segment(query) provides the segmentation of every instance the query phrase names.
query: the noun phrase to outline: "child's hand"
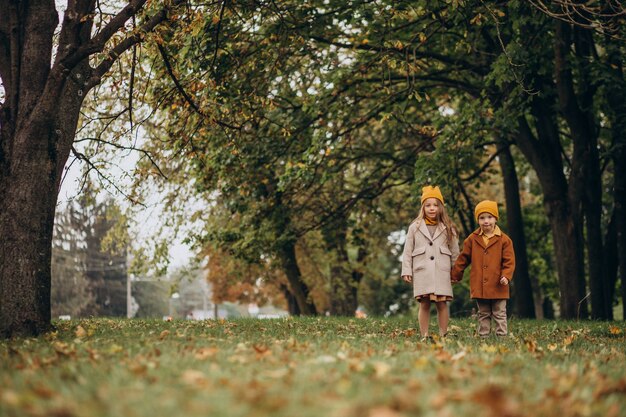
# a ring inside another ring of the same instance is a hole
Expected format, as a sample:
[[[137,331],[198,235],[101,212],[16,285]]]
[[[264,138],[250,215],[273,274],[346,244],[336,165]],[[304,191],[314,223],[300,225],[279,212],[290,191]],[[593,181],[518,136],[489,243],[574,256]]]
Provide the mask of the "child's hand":
[[[412,282],[412,276],[406,275],[405,275],[402,277],[405,282],[410,283]]]
[[[504,286],[508,285],[509,281],[508,278],[504,277],[501,277],[500,280],[500,284],[502,285],[506,285]]]

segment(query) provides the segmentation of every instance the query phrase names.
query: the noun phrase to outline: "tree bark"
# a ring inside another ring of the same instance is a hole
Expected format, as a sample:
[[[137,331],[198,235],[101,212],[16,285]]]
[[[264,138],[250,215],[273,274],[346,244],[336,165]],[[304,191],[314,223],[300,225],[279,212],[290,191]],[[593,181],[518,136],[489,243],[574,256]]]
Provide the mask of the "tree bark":
[[[301,314],[296,300],[288,286],[280,284],[280,289],[285,297],[287,304],[287,309],[290,315],[295,316],[300,316]]]
[[[541,184],[544,197],[544,208],[549,219],[555,252],[555,262],[557,266],[560,294],[560,317],[566,319],[587,318],[587,307],[585,299],[585,283],[584,278],[582,233],[579,226],[580,219],[571,204],[561,156],[555,118],[550,108],[542,98],[535,97],[531,104],[531,110],[539,139],[535,138],[525,118],[520,118],[516,140],[518,147],[533,167]]]
[[[121,53],[142,40],[139,34],[130,35],[114,46],[110,54],[94,69],[89,66],[89,57],[102,51],[107,43],[144,4],[146,0],[132,0],[95,35],[91,37],[96,1],[69,2],[65,13],[57,47],[57,54],[51,68],[54,32],[59,20],[54,1],[22,2],[0,0],[0,8],[3,14],[0,20],[0,75],[6,93],[0,111],[0,337],[37,335],[50,329],[51,248],[53,224],[60,180],[63,168],[70,154],[82,102],[89,90],[98,83]],[[141,25],[142,33],[150,31],[168,16],[165,8]]]
[[[611,218],[607,226],[604,242],[604,248],[603,259],[606,276],[606,285],[604,286],[605,294],[605,298],[608,302],[606,314],[607,320],[614,320],[613,309],[613,302],[618,269],[619,262],[618,255],[616,216],[616,211],[614,207]]]
[[[514,287],[513,302],[513,312],[520,317],[529,318],[542,317],[542,301],[540,297],[534,298],[532,294],[539,294],[538,282],[533,289],[528,270],[528,260],[521,207],[518,181],[514,161],[509,149],[509,144],[500,138],[497,145],[504,186],[508,231],[513,242],[515,252],[516,266],[512,283]]]
[[[287,278],[291,292],[297,304],[299,314],[306,315],[316,315],[317,313],[316,308],[309,298],[309,291],[307,286],[302,280],[302,275],[299,267],[297,261],[295,249],[295,242],[290,241],[286,241],[280,250],[280,261]]]
[[[330,283],[330,314],[337,316],[354,316],[357,306],[357,295],[358,283],[354,282],[352,271],[346,247],[347,243],[347,220],[343,214],[325,225],[322,231],[326,246],[327,251],[327,255],[331,264]]]
[[[605,278],[603,258],[603,247],[601,221],[602,209],[602,189],[597,137],[593,113],[593,91],[588,66],[591,56],[592,43],[589,33],[580,28],[575,28],[576,40],[576,52],[579,57],[578,71],[579,75],[579,95],[574,91],[574,79],[571,68],[577,63],[570,62],[568,55],[573,41],[570,24],[557,20],[555,35],[555,61],[556,83],[560,107],[573,139],[574,147],[570,180],[571,201],[575,204],[580,200],[584,215],[586,230],[586,241],[592,311],[592,319],[608,319],[607,308],[609,301],[605,299]]]

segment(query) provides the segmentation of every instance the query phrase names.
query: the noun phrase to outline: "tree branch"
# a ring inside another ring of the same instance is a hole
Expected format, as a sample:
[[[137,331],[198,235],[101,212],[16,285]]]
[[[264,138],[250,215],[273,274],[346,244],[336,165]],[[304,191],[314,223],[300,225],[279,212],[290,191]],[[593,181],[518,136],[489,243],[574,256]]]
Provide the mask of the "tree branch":
[[[105,27],[86,43],[77,48],[73,51],[59,59],[60,65],[70,71],[81,62],[93,54],[102,51],[107,43],[126,23],[131,17],[136,15],[141,8],[143,7],[147,0],[131,0]],[[158,21],[165,20],[165,12],[168,10],[167,5],[149,21],[148,24],[158,16],[163,17]],[[174,4],[176,5],[182,2],[181,0],[174,0]],[[152,27],[156,26],[156,22]]]
[[[117,191],[126,198],[134,204],[138,204],[145,207],[144,204],[134,199],[117,186],[110,178],[103,174],[97,166],[85,155],[79,152],[72,146],[71,148],[72,152],[76,158],[85,162],[90,170],[95,170],[99,178],[100,178],[110,185]]]
[[[87,91],[100,82],[103,75],[107,73],[113,64],[121,54],[136,44],[142,41],[144,34],[150,32],[159,24],[166,20],[170,7],[165,7],[142,25],[139,28],[134,34],[126,38],[111,50],[108,57],[95,68],[91,76],[84,86]],[[173,7],[177,6],[183,3],[186,0],[174,0],[172,6]],[[92,53],[103,50],[101,49],[92,51]]]

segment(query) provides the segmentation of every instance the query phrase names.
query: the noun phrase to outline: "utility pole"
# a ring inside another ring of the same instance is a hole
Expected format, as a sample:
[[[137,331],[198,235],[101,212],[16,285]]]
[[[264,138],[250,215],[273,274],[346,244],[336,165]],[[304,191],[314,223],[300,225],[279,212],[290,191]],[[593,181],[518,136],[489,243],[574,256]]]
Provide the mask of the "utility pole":
[[[126,276],[127,276],[126,283],[126,295],[127,301],[126,305],[127,309],[127,318],[131,318],[132,316],[132,304],[131,299],[132,301],[131,286],[131,278],[132,274],[127,273]]]

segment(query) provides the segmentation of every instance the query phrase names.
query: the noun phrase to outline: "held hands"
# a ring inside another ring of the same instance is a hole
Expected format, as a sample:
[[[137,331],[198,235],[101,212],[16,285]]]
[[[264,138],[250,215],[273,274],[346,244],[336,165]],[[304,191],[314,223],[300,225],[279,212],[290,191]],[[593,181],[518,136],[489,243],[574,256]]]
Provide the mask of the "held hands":
[[[402,275],[403,280],[408,283],[411,283],[412,281],[412,276],[408,275],[404,275],[403,277]]]
[[[501,277],[499,282],[500,284],[505,286],[508,285],[509,281],[508,278],[507,278],[503,276],[504,277]]]

